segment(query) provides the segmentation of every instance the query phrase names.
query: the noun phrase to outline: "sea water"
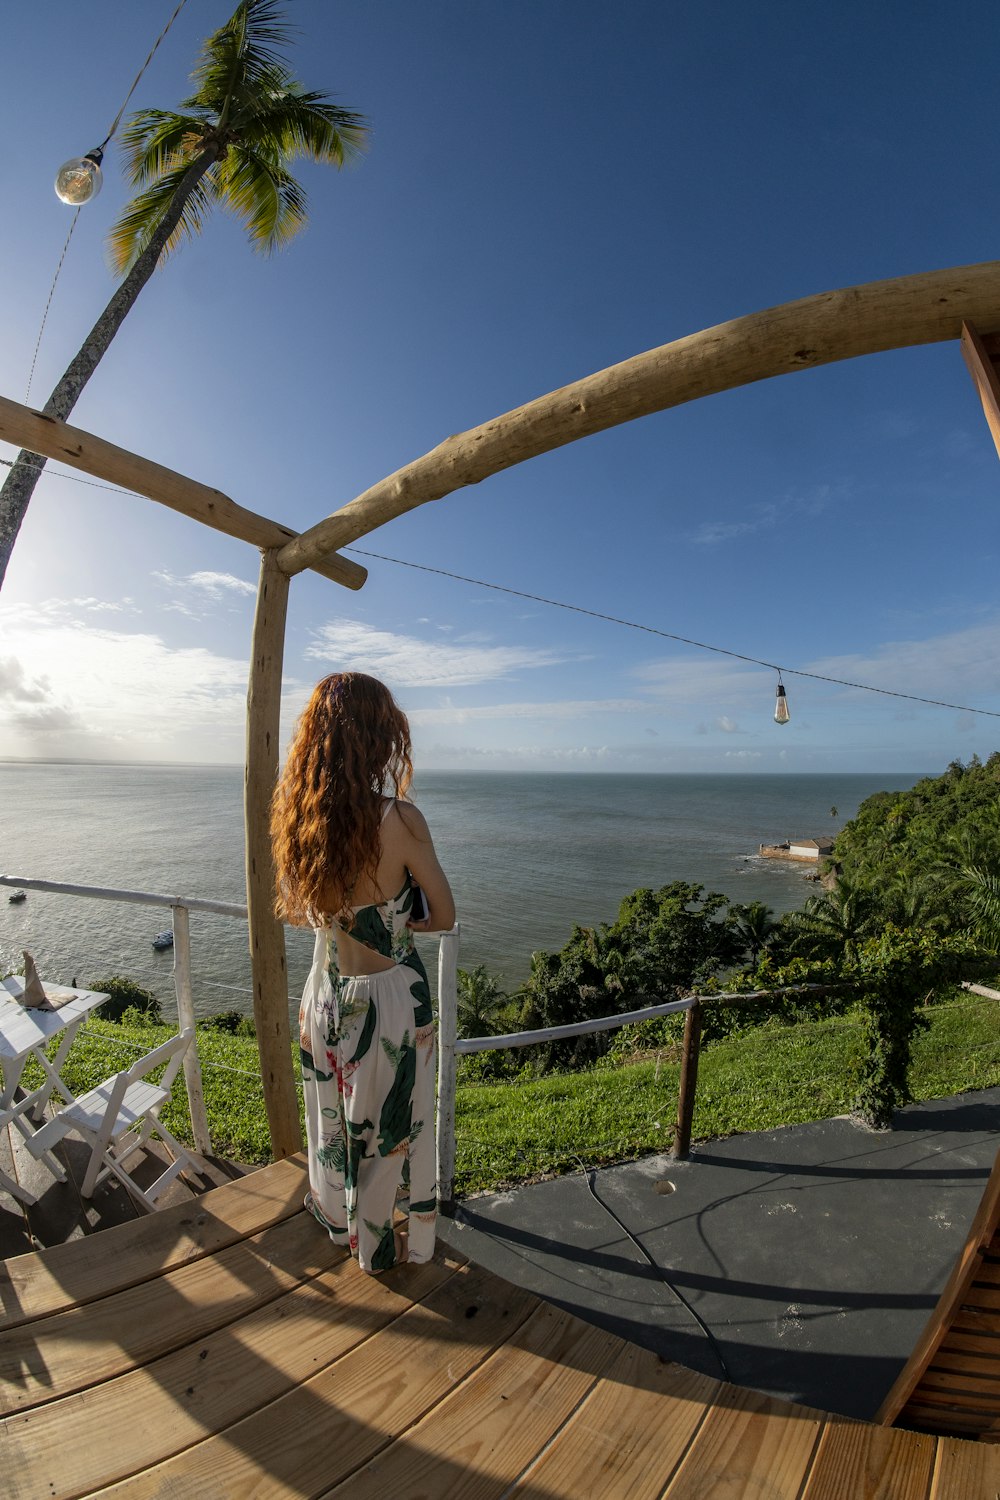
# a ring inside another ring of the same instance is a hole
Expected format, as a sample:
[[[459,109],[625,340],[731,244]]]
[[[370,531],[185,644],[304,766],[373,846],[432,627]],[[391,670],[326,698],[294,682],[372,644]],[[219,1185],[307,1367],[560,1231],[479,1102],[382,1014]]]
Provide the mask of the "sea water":
[[[533,950],[555,951],[569,939],[573,926],[613,921],[621,900],[636,887],[688,880],[740,902],[762,901],[776,913],[796,909],[816,890],[802,864],[759,858],[759,844],[834,835],[872,792],[912,786],[920,774],[717,775],[509,774],[440,772],[420,774],[414,789],[455,892],[461,931],[460,966],[487,965],[511,990],[527,976]],[[239,767],[145,766],[98,764],[0,763],[0,874],[244,903],[242,771]],[[125,974],[151,989],[172,1012],[172,955],[152,950],[151,937],[171,923],[167,909],[32,892],[22,905],[9,905],[7,888],[0,886],[0,974],[20,964],[21,949],[31,950],[44,976],[89,984],[112,973]],[[246,923],[220,916],[191,913],[192,959],[196,1014],[252,1009]],[[288,930],[290,991],[300,993],[311,957],[311,935]],[[433,968],[434,940],[420,939],[426,962]]]

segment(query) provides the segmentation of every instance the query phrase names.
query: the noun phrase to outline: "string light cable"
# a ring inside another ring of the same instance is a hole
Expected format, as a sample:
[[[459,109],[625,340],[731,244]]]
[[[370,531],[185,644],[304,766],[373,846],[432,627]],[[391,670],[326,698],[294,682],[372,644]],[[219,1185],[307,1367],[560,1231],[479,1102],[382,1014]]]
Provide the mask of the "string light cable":
[[[344,546],[341,551],[436,575],[607,622],[762,667],[785,675],[802,677],[852,689],[981,716],[1000,718],[1000,710],[991,710],[958,704],[773,663],[745,653],[703,642],[658,628],[574,604],[435,567],[353,546]],[[138,492],[49,467],[48,472],[54,477],[137,498],[145,498]],[[0,464],[12,467],[11,460],[0,459]]]
[[[154,43],[126,95],[103,141],[90,155],[99,161],[103,155],[104,150],[117,131],[130,100],[157,50],[188,0],[180,0],[173,13]],[[43,335],[56,287],[83,204],[82,202],[76,209],[51,283],[36,342],[25,392],[25,405],[29,402],[31,388]]]
[[[343,551],[441,576],[608,622],[758,666],[777,672],[820,681],[853,689],[983,716],[1000,718],[1000,712],[937,700],[913,694],[782,665],[674,633],[581,606],[479,579],[352,546],[344,546]]]

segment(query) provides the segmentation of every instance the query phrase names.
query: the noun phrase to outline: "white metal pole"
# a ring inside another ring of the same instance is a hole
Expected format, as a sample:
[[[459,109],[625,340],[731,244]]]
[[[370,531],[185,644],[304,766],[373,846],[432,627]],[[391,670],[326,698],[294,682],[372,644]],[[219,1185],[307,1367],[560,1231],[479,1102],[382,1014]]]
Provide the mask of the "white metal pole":
[[[439,1202],[446,1205],[452,1202],[455,1159],[456,1044],[457,1030],[457,964],[460,930],[458,924],[449,932],[440,934],[438,960],[438,1069],[437,1092],[437,1169]]]
[[[185,906],[172,906],[172,924],[174,937],[173,964],[174,981],[180,1031],[189,1027],[194,1031],[193,1041],[184,1053],[183,1064],[192,1130],[196,1150],[204,1156],[212,1151],[197,1044],[197,1032],[194,1013],[191,968],[189,913]]]

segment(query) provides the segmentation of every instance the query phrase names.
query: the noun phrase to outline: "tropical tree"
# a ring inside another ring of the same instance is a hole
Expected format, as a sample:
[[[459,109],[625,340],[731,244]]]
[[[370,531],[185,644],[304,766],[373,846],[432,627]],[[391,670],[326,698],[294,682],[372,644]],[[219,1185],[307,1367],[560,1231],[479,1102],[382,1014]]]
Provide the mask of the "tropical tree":
[[[307,222],[306,196],[288,166],[300,157],[340,167],[365,143],[366,127],[361,115],[333,103],[326,94],[307,91],[290,72],[281,54],[291,37],[278,0],[242,0],[228,21],[206,41],[192,77],[194,91],[178,111],[142,110],[132,116],[121,137],[128,179],[137,190],[109,235],[113,268],[125,277],[44,406],[44,413],[65,420],[159,261],[186,237],[200,232],[213,206],[225,207],[243,224],[253,249],[267,253],[285,245]],[[43,456],[22,450],[0,492],[0,587],[24,515],[45,463]]]
[[[852,957],[858,944],[866,938],[877,936],[884,925],[875,891],[843,875],[831,890],[809,898],[802,912],[790,914],[787,925],[794,934],[794,950],[808,958]]]
[[[499,1018],[510,1002],[508,994],[502,989],[500,978],[490,974],[483,963],[470,970],[457,969],[457,1030],[460,1037],[496,1035]]]
[[[763,952],[768,949],[773,938],[781,929],[781,922],[775,919],[773,911],[758,899],[748,904],[735,904],[731,909],[737,936],[743,944],[752,965],[756,967]]]

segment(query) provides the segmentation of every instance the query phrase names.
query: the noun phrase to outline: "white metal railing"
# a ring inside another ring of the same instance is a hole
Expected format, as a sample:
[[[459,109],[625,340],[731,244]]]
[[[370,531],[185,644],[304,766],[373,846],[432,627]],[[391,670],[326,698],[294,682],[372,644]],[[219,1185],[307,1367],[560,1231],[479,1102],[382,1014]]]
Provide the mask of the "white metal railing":
[[[197,1044],[193,999],[189,913],[193,909],[247,921],[247,906],[207,899],[90,886],[0,874],[0,885],[48,893],[170,908],[173,934],[173,973],[179,1028],[194,1028],[195,1040],[184,1056],[184,1072],[195,1148],[204,1155],[212,1151]],[[451,931],[426,934],[439,937],[438,972],[438,1004],[442,1019],[439,1027],[438,1132],[438,1159],[440,1164],[442,1148],[441,1120],[446,1111],[450,1123],[450,1148],[449,1189],[453,1173],[454,1151],[455,1052],[454,1045],[457,996],[457,962],[459,931],[457,923]],[[447,1059],[441,1041],[449,1035],[453,1044]]]
[[[203,1154],[211,1153],[211,1141],[207,1118],[195,1023],[191,969],[189,911],[193,909],[247,920],[247,907],[211,900],[90,886],[25,877],[0,875],[0,886],[11,886],[43,892],[126,903],[165,907],[171,910],[173,937],[173,972],[179,1029],[192,1028],[196,1040],[185,1052],[183,1064],[193,1138],[196,1149]]]

